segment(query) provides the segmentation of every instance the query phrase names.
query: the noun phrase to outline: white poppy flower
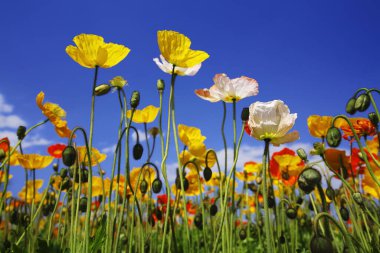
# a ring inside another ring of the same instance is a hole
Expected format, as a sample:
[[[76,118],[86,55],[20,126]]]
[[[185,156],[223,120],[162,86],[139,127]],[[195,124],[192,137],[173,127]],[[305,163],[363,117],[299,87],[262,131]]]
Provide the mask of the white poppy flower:
[[[176,66],[174,71],[175,73],[176,74],[182,76],[194,76],[200,69],[202,64],[198,64],[192,67],[186,68]],[[161,55],[160,54],[160,59],[156,58],[153,59],[153,60],[162,71],[169,74],[172,74],[173,68],[173,64],[172,64],[165,60],[165,58]]]
[[[296,131],[288,133],[291,129],[295,123],[297,117],[297,113],[291,114],[287,105],[285,105],[283,101],[279,100],[275,100],[267,102],[256,102],[250,105],[249,110],[249,114],[248,125],[251,133],[249,134],[258,140],[262,140],[269,139],[273,145],[278,146],[285,143],[292,142],[299,139],[299,133]]]
[[[255,79],[244,76],[238,77],[240,78],[231,79],[225,74],[216,74],[213,79],[214,85],[209,89],[200,89],[195,91],[196,95],[205,100],[212,102],[217,102],[221,100],[225,102],[229,102],[238,101],[242,99],[250,96],[254,96],[258,94],[258,84]]]

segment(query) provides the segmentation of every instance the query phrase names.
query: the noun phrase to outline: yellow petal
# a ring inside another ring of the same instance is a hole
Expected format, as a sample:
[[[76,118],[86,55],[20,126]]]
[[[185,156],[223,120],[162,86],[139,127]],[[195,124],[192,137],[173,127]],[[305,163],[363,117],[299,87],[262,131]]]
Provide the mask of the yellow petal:
[[[130,49],[122,45],[112,43],[108,43],[103,47],[107,52],[107,57],[105,62],[101,65],[99,63],[99,66],[102,66],[104,68],[108,68],[112,67],[116,65],[120,62],[129,54],[130,50]]]

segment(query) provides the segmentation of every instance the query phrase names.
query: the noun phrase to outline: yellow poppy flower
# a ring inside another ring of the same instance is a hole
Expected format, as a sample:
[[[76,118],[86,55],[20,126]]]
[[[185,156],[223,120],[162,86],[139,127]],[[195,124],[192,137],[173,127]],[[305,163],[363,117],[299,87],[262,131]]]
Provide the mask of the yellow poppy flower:
[[[199,128],[187,126],[179,123],[178,128],[178,134],[181,141],[181,142],[189,148],[189,150],[193,155],[200,156],[206,152],[206,147],[203,143],[206,138],[206,137],[201,134],[201,130]]]
[[[372,178],[368,170],[365,170],[364,176],[362,181],[362,185],[364,193],[368,194],[377,199],[380,199],[380,189]],[[374,170],[375,175],[380,181],[380,170]]]
[[[127,56],[130,51],[130,49],[122,45],[111,43],[105,43],[103,38],[101,36],[90,34],[82,34],[75,36],[73,40],[77,47],[70,45],[66,47],[66,53],[76,62],[82,66],[88,68],[94,68],[97,66],[103,68],[108,68],[112,67],[116,65],[120,62]]]
[[[4,197],[6,198],[4,199],[8,199],[12,197],[12,192],[8,191],[7,191]],[[0,192],[0,198],[2,198],[2,194],[4,193]]]
[[[274,159],[278,164],[281,171],[282,172],[287,172],[289,176],[298,176],[301,171],[303,170],[304,166],[303,166],[301,158],[300,158],[297,156],[295,156],[287,154],[282,154],[284,155],[280,155],[274,156]]]
[[[251,172],[248,172],[244,170],[241,172],[236,172],[235,175],[236,173],[236,178],[237,178],[242,181],[244,182],[248,182],[253,181],[256,179],[257,175]]]
[[[91,161],[91,166],[96,166],[97,164],[102,162],[106,159],[107,155],[105,154],[100,153],[98,149],[94,148],[92,148]],[[89,164],[88,159],[87,150],[86,146],[80,146],[76,148],[78,155],[78,159],[80,163],[84,163],[88,166]]]
[[[186,68],[192,67],[196,65],[201,63],[209,57],[207,53],[203,51],[195,50],[190,49],[191,42],[189,38],[182,34],[175,31],[162,30],[164,31],[158,31],[157,35],[158,43],[159,48],[162,56],[170,63],[176,66]]]
[[[200,194],[199,186],[199,182],[198,175],[195,173],[191,173],[193,172],[186,174],[186,179],[188,180],[189,184],[188,190],[184,193],[188,196],[196,196]],[[177,190],[181,190],[179,189],[177,189],[175,184],[173,184],[172,187],[172,192],[175,194],[177,194]],[[204,187],[203,183],[204,179],[202,178],[200,178],[200,180],[202,192],[204,192]]]
[[[93,176],[92,179],[92,197],[96,197],[104,195],[103,194],[103,183],[104,185],[104,192],[105,196],[108,196],[110,191],[110,182],[111,182],[109,178],[105,178],[102,183],[102,181],[101,177],[97,176]],[[82,187],[82,194],[87,195],[88,186],[87,183],[84,183]]]
[[[332,119],[332,117],[330,116],[326,116],[312,115],[308,117],[307,122],[310,134],[315,137],[319,138],[323,138],[326,137],[328,129],[331,127]]]
[[[111,86],[119,89],[123,88],[126,84],[127,86],[127,80],[126,80],[121,76],[117,76],[115,77],[111,80],[109,81],[111,85]]]
[[[379,152],[379,145],[378,136],[376,136],[371,140],[367,140],[367,143],[366,141],[369,150],[372,154],[376,154],[376,156]]]
[[[150,105],[140,110],[136,109],[134,113],[132,121],[135,123],[149,123],[153,122],[156,118],[159,111],[159,108],[152,105]],[[132,111],[130,110],[128,110],[126,114],[127,118],[131,118]]]
[[[18,156],[18,160],[21,166],[25,169],[31,170],[34,169],[41,169],[45,168],[51,164],[54,159],[54,157],[50,156],[44,156],[37,154],[27,154],[21,155],[21,154]]]
[[[6,179],[5,175],[6,177],[6,175],[4,171],[0,171],[0,183],[4,183]],[[8,175],[8,180],[14,177],[13,176],[12,174],[11,174]]]
[[[31,204],[34,199],[35,204],[36,203],[40,202],[42,198],[42,194],[37,191],[37,186],[34,193],[33,188],[29,189],[29,187],[28,186],[27,196],[25,193],[25,185],[18,194],[18,196],[22,201],[26,201],[27,203]]]
[[[37,95],[36,100],[37,105],[41,110],[42,112],[49,120],[55,127],[55,130],[57,134],[61,137],[70,137],[71,133],[71,131],[67,126],[67,121],[63,119],[66,117],[66,112],[57,104],[47,102],[43,104],[44,99],[45,95],[42,91]]]
[[[156,173],[154,168],[149,167],[147,165],[141,173],[141,168],[135,168],[131,170],[130,175],[130,179],[132,187],[135,189],[136,185],[137,187],[137,189],[138,189],[143,179],[145,179],[148,183],[148,190],[149,190],[152,183],[156,177]],[[139,182],[139,185],[137,186],[137,182]]]

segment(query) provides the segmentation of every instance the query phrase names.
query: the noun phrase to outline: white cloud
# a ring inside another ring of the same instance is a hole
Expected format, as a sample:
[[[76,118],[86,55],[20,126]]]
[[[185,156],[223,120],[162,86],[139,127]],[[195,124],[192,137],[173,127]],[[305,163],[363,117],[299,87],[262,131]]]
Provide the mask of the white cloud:
[[[146,141],[145,132],[140,130],[141,129],[137,129],[139,137],[139,141],[142,142]],[[132,131],[132,140],[135,141],[137,140],[137,136],[135,131],[134,130],[130,130]],[[149,133],[148,134],[148,139],[150,139],[150,137],[151,137]]]
[[[18,126],[22,125],[26,125],[26,122],[19,117],[20,116],[15,115],[3,116],[5,115],[0,115],[0,128],[11,128],[15,129],[19,127]],[[1,113],[1,109],[0,111]]]
[[[238,160],[236,166],[238,170],[243,168],[244,164],[249,161],[254,161],[260,163],[262,162],[262,158],[264,146],[264,144],[260,146],[252,146],[244,144],[240,147]],[[271,154],[279,151],[286,147],[296,151],[299,148],[303,148],[308,154],[313,147],[312,144],[308,143],[297,142],[295,143],[282,145],[279,147],[270,146],[270,152]],[[233,162],[233,148],[227,148],[227,166],[228,170],[232,168]],[[224,149],[217,151],[218,159],[221,167],[224,168]]]
[[[13,110],[13,106],[9,104],[6,103],[5,100],[4,96],[1,93],[0,95],[0,113],[11,113]]]
[[[22,143],[22,147],[25,148],[31,147],[34,146],[44,146],[48,145],[52,143],[51,141],[42,137],[38,135],[30,135],[26,136]],[[13,146],[18,142],[18,138],[15,132],[11,131],[0,131],[0,139],[3,138],[7,137],[9,139],[11,146]]]
[[[103,148],[101,151],[102,153],[109,154],[113,154],[115,152],[116,148],[116,144],[113,145],[108,147]]]

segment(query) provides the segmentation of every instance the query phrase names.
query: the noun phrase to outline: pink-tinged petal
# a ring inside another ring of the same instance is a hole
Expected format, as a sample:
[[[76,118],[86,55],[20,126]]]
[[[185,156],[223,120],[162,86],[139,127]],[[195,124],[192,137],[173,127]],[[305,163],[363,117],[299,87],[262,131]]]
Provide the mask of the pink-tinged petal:
[[[205,100],[212,102],[216,102],[220,101],[220,99],[212,96],[210,93],[211,92],[207,89],[197,89],[199,90],[195,90],[195,94],[199,97]]]

